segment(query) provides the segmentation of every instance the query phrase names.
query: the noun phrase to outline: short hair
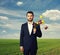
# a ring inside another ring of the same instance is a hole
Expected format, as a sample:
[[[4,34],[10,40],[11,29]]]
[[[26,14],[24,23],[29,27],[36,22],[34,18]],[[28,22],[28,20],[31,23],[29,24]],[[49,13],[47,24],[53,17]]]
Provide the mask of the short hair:
[[[25,14],[28,15],[26,14],[31,13],[34,17],[34,15],[33,11],[29,11]]]

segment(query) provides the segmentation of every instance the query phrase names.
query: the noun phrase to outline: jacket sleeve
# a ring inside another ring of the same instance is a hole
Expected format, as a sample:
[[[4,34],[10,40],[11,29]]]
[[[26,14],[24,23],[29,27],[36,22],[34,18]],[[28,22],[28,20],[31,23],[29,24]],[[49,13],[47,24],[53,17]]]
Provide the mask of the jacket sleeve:
[[[36,36],[41,37],[42,37],[42,33],[40,27],[40,25],[37,26]]]
[[[23,23],[21,27],[20,38],[20,46],[23,46],[23,40],[24,34]]]

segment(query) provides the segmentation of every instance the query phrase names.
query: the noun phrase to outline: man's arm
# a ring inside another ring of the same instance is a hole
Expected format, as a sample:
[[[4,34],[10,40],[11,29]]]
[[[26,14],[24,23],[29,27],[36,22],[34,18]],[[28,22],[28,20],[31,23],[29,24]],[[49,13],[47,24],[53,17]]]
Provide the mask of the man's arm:
[[[23,40],[24,34],[23,27],[23,23],[21,27],[20,38],[20,49],[22,53],[24,49],[23,48]]]
[[[21,27],[20,38],[20,46],[23,46],[23,40],[24,34],[23,27],[23,23]]]
[[[40,25],[37,26],[36,36],[41,37],[42,37],[42,33],[40,27]]]

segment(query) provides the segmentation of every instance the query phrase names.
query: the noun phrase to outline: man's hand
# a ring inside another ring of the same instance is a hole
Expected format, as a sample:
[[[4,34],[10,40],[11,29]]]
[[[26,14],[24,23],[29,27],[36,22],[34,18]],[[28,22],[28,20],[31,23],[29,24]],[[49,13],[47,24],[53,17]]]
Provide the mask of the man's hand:
[[[24,50],[23,46],[20,46],[20,51],[23,52]]]
[[[37,33],[36,32],[36,28],[33,29],[33,34]]]

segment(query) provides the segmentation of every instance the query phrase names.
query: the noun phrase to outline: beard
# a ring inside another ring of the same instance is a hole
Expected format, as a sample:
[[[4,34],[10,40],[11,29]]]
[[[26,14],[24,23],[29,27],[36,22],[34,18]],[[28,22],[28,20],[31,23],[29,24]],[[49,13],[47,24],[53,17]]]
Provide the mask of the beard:
[[[29,23],[30,22],[34,21],[32,20],[34,19],[29,20],[28,18]]]

